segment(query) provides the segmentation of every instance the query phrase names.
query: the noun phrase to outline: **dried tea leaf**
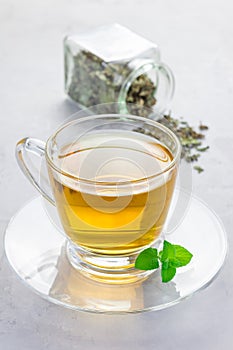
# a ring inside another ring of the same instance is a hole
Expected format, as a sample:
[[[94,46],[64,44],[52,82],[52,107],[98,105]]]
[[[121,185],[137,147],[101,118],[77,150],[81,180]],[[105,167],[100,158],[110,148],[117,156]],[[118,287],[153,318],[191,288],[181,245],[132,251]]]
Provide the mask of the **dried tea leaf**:
[[[204,125],[201,123],[200,122],[199,129],[203,131],[206,130],[208,130],[210,128],[206,125]]]
[[[194,168],[198,173],[202,173],[204,170],[202,167],[198,166],[194,166]]]

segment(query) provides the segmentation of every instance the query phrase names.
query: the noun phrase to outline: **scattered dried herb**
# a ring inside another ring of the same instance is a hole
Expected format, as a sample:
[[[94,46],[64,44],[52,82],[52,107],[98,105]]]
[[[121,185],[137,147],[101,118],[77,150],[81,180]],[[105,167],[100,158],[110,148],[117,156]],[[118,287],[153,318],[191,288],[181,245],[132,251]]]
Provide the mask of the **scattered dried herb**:
[[[164,115],[162,119],[158,121],[167,127],[175,133],[179,139],[181,143],[182,147],[182,152],[181,156],[185,161],[189,162],[197,162],[201,154],[197,152],[204,152],[208,150],[210,146],[202,146],[203,139],[205,138],[205,134],[201,132],[197,132],[194,128],[190,126],[188,122],[181,119],[177,119],[173,118],[169,115]],[[204,169],[198,166],[194,166],[194,169],[200,173],[204,171]],[[202,131],[208,129],[208,127],[200,123],[199,128]]]
[[[200,156],[201,155],[197,153],[197,154],[190,155],[186,157],[186,161],[189,162],[199,161],[198,160],[198,159]]]
[[[203,172],[204,170],[202,167],[198,166],[194,166],[194,169],[199,173]]]
[[[208,126],[204,125],[201,123],[200,122],[199,129],[202,130],[208,130],[209,129]]]
[[[202,152],[204,152],[209,149],[209,146],[204,146],[206,147],[197,147],[197,151]]]
[[[117,63],[110,63],[106,64],[101,58],[87,51],[80,51],[77,55],[71,58],[68,52],[65,59],[65,78],[66,92],[74,101],[87,107],[105,103],[109,103],[118,101],[119,95],[122,85],[131,73],[132,69],[127,64]],[[131,113],[140,115],[146,117],[150,114],[150,108],[157,103],[154,96],[156,89],[156,87],[151,79],[146,74],[142,74],[134,80],[134,81],[130,86],[127,93],[125,102],[129,104]],[[112,106],[110,106],[110,112],[112,112]],[[72,64],[70,61],[72,58]],[[146,107],[145,109],[141,107]]]
[[[182,148],[181,156],[186,162],[190,163],[198,161],[202,153],[208,150],[210,146],[202,146],[203,140],[206,135],[201,132],[197,132],[194,128],[190,126],[188,122],[183,120],[182,118],[178,119],[174,118],[169,115],[165,115],[158,121],[162,124],[167,127],[176,134],[181,144]],[[142,128],[138,128],[137,131],[153,137],[156,136],[149,130],[145,130]],[[197,165],[193,167],[199,174],[205,170]],[[206,128],[203,130],[207,130]]]

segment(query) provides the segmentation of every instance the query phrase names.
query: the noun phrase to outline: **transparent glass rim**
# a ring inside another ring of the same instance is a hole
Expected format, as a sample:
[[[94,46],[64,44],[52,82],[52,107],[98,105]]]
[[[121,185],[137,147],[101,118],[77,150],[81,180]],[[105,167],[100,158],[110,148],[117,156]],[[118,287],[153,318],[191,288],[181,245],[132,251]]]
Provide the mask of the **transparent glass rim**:
[[[64,171],[58,167],[52,159],[50,149],[51,143],[55,140],[59,133],[69,126],[84,123],[84,122],[99,119],[115,119],[119,121],[122,121],[126,119],[145,122],[147,124],[151,125],[169,135],[174,141],[176,145],[175,155],[171,163],[161,171],[148,177],[140,178],[133,181],[136,184],[146,181],[152,180],[166,173],[171,169],[179,162],[181,151],[181,145],[177,137],[170,129],[159,123],[153,120],[142,117],[126,114],[101,114],[97,115],[94,115],[82,117],[79,119],[73,120],[63,125],[54,132],[48,139],[46,143],[45,150],[45,157],[48,164],[58,173],[62,175],[77,181],[91,185],[110,186],[116,185],[119,186],[127,185],[133,182],[130,180],[123,181],[119,183],[91,180],[75,176],[69,173]]]

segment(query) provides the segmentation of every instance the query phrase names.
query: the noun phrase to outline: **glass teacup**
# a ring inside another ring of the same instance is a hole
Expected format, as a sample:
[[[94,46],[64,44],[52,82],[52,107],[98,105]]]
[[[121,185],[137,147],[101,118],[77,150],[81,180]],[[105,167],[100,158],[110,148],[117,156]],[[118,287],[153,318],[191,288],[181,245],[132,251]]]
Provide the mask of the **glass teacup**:
[[[158,244],[167,216],[172,198],[179,165],[181,147],[177,138],[169,129],[154,121],[140,117],[125,115],[109,114],[107,115],[95,115],[74,120],[64,125],[59,129],[47,140],[46,144],[36,139],[28,138],[21,140],[17,145],[16,153],[19,164],[25,174],[46,199],[56,207],[67,241],[67,255],[72,265],[86,275],[104,282],[113,283],[131,282],[150,275],[151,271],[141,271],[134,268],[135,259],[142,250]],[[35,172],[26,160],[32,153],[45,157],[53,198],[48,194],[36,179]]]

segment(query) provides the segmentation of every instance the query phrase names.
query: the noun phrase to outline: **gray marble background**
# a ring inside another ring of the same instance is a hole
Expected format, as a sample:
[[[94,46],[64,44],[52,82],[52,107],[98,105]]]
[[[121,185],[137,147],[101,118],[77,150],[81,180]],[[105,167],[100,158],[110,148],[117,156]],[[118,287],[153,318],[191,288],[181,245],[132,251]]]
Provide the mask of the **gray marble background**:
[[[233,87],[233,28],[232,21],[233,3],[229,0],[176,0],[49,0],[34,1],[30,0],[0,0],[0,194],[1,207],[0,217],[0,350],[10,350],[117,349],[149,349],[166,350],[209,349],[216,350],[233,348],[233,282],[232,271],[233,257],[231,253],[233,217],[233,128],[232,103]],[[225,225],[229,237],[230,251],[225,265],[216,281],[206,290],[170,309],[138,315],[118,316],[95,315],[67,310],[44,301],[24,286],[10,268],[3,253],[2,242],[5,228],[9,219],[21,205],[35,195],[35,191],[19,171],[14,156],[15,142],[26,135],[46,139],[54,128],[76,110],[66,99],[63,92],[63,72],[62,39],[65,33],[72,33],[110,22],[118,22],[129,27],[160,45],[163,60],[170,65],[175,74],[177,86],[172,108],[175,116],[183,116],[196,126],[200,120],[209,124],[208,141],[211,148],[208,154],[204,155],[201,162],[205,169],[203,175],[193,174],[194,192],[216,211]]]

